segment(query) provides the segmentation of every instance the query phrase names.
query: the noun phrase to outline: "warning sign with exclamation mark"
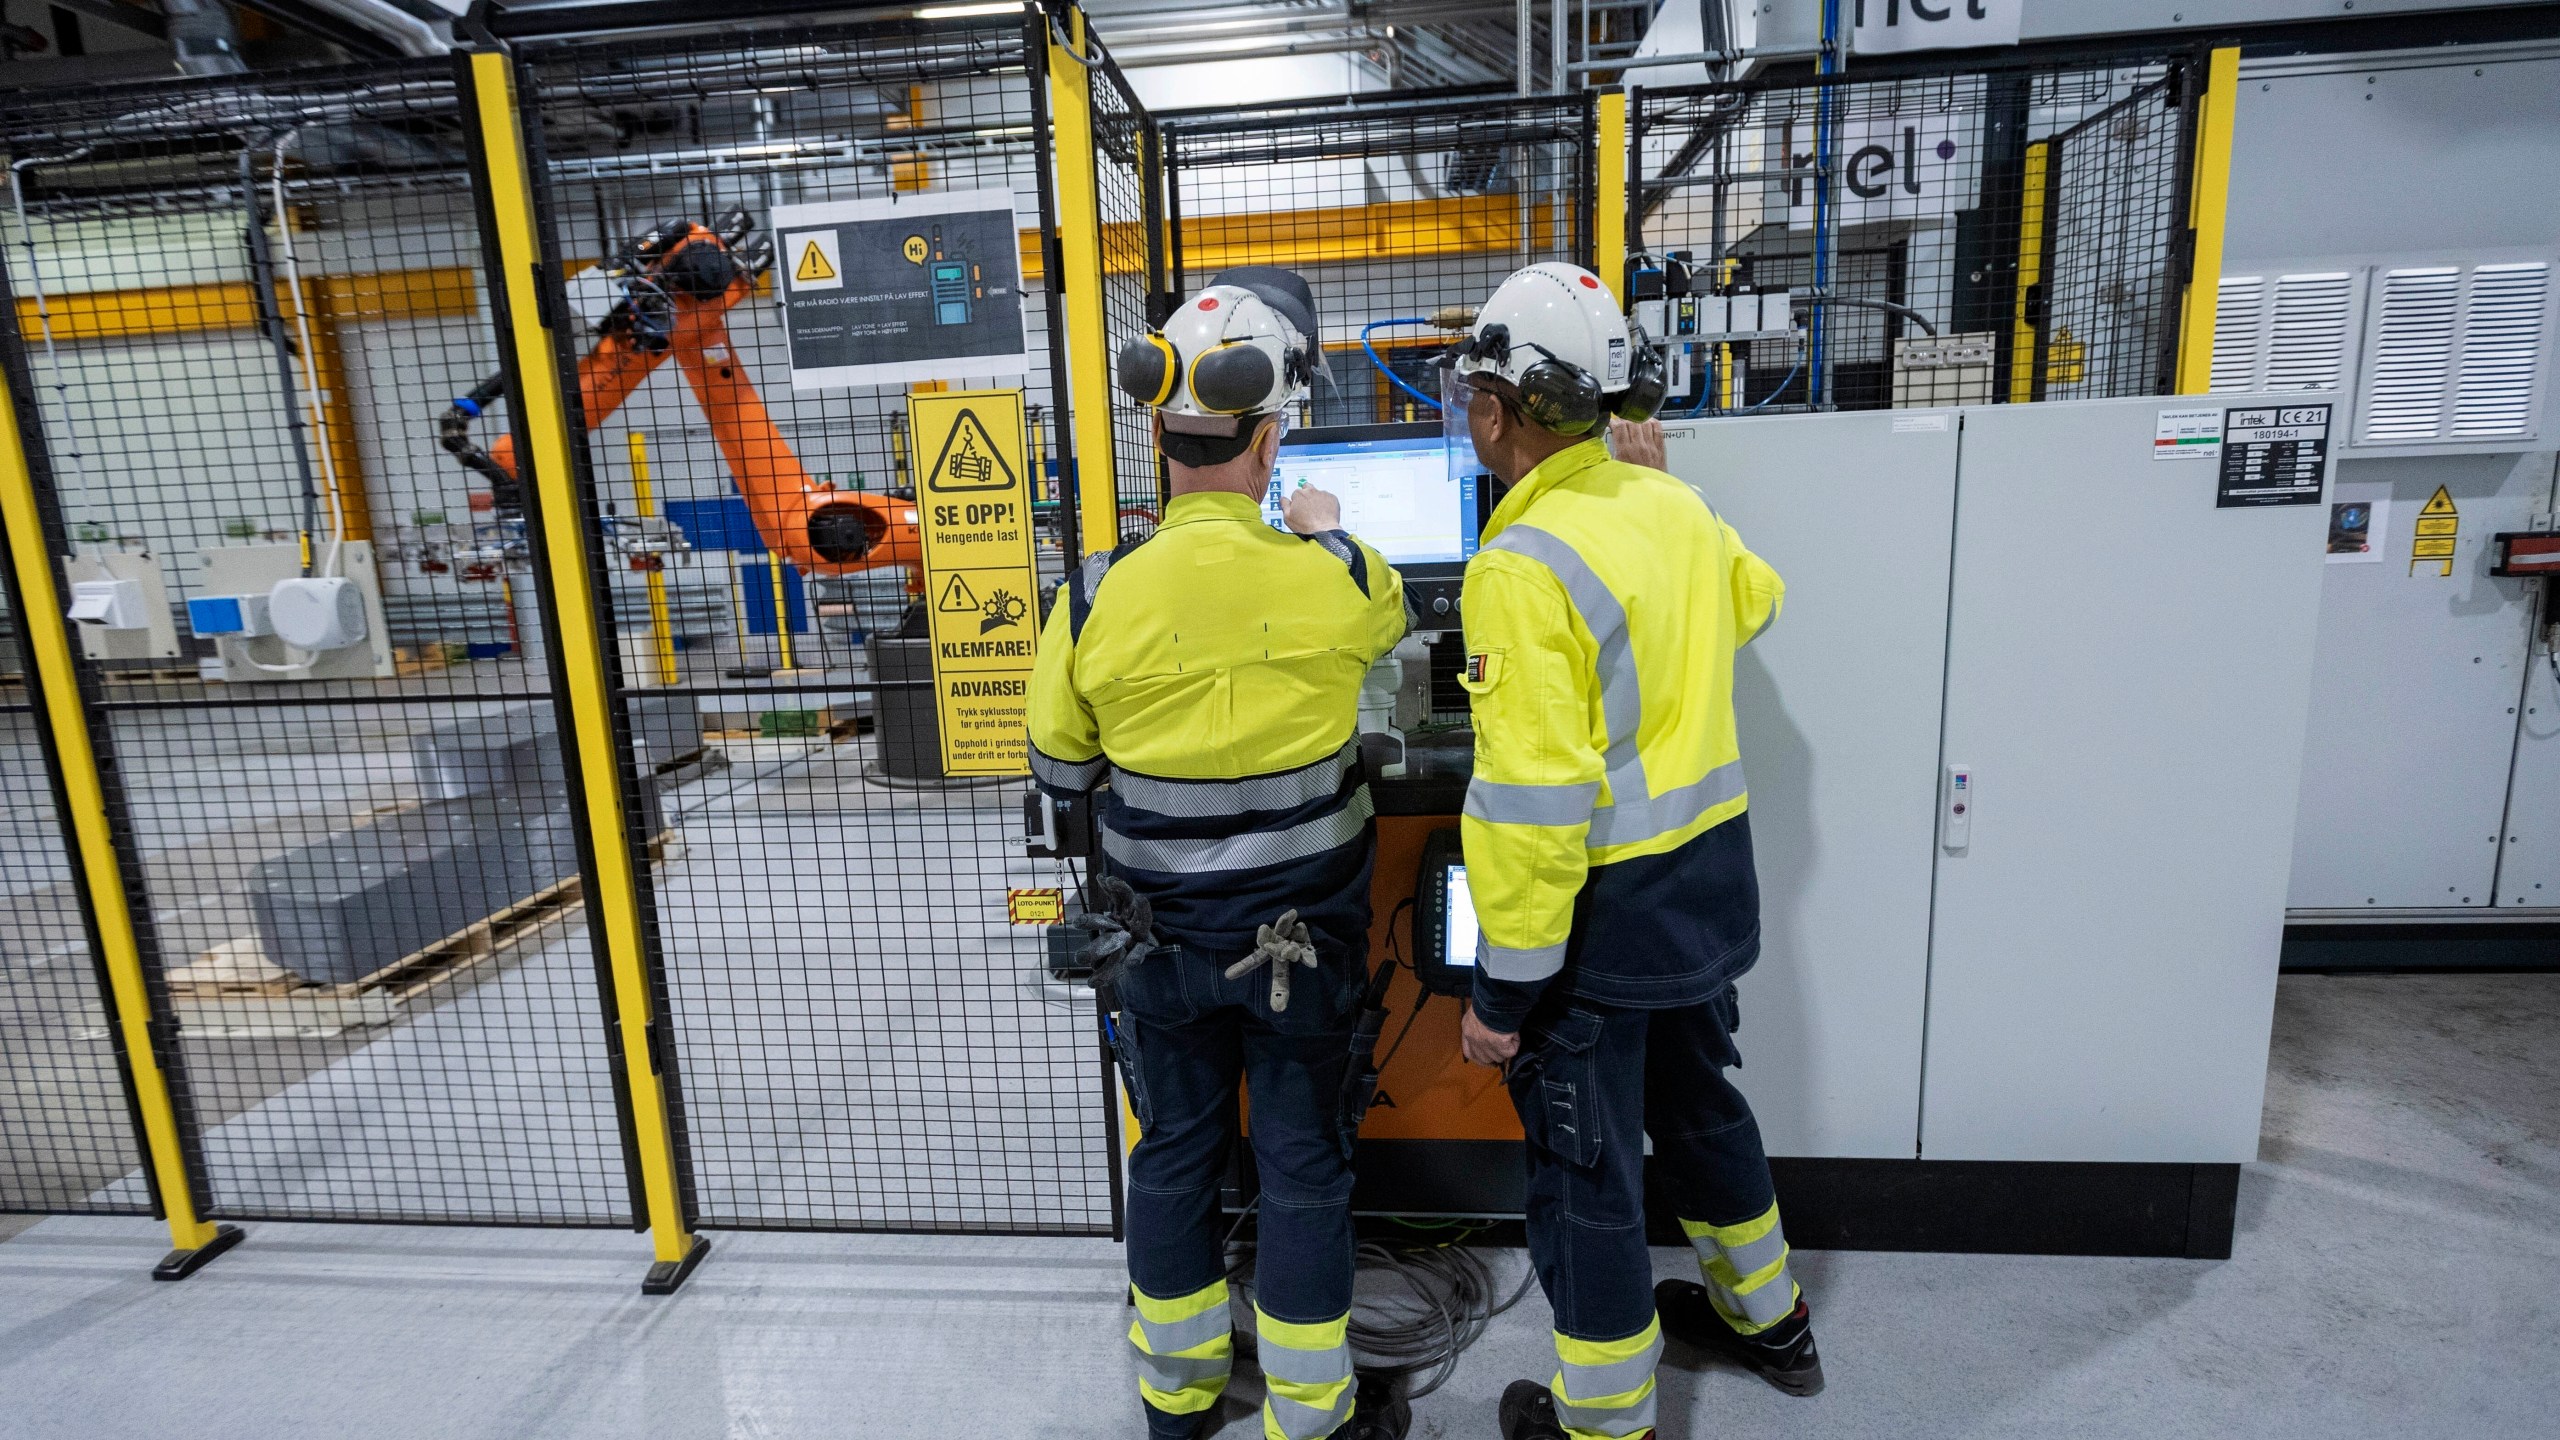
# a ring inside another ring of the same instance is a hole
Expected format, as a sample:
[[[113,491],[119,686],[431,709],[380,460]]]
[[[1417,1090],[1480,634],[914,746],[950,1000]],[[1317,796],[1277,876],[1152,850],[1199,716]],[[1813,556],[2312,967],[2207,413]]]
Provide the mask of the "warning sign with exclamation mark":
[[[789,352],[792,389],[806,391],[933,382],[979,384],[1028,372],[1029,354],[1022,277],[1023,240],[1038,234],[1026,197],[1006,187],[772,206],[764,230],[773,238],[770,263]]]
[[[843,283],[843,270],[838,232],[830,229],[790,234],[784,238],[784,255],[793,257],[790,268],[790,289],[792,293],[841,290]]]

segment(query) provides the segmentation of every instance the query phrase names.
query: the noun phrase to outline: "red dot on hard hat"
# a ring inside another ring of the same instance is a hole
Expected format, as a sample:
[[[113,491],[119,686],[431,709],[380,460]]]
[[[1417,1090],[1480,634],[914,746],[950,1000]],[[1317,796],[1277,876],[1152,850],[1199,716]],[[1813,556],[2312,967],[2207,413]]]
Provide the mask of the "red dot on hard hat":
[[[1215,296],[1201,298],[1197,308],[1208,311],[1218,308],[1219,302]]]
[[[1581,284],[1587,288],[1599,288],[1599,283],[1595,277],[1586,274],[1578,277]]]

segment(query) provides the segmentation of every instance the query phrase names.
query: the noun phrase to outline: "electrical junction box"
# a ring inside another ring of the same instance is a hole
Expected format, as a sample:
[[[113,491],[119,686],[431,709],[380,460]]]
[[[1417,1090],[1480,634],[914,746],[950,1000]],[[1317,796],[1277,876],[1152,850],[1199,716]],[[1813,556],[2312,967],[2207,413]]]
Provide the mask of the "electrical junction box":
[[[301,546],[293,541],[210,546],[197,554],[198,578],[190,591],[201,596],[256,596],[268,599],[270,634],[217,634],[210,637],[217,653],[218,668],[208,667],[207,676],[231,682],[277,683],[311,679],[390,678],[395,672],[389,628],[371,542],[349,540],[339,547],[334,576],[353,590],[363,617],[351,643],[316,649],[281,633],[289,623],[289,603],[276,597],[280,583],[304,581]],[[337,615],[330,623],[345,631],[344,594],[337,594],[313,607]],[[298,632],[308,639],[324,638],[326,628]],[[308,595],[302,601],[322,602],[321,595]]]
[[[364,597],[351,580],[342,576],[288,578],[276,583],[267,600],[274,635],[289,645],[309,651],[340,650],[363,642],[367,632]]]
[[[120,631],[136,631],[148,628],[148,614],[142,585],[133,579],[74,581],[69,617],[82,625]]]
[[[197,597],[187,600],[187,612],[191,631],[200,638],[231,637],[250,638],[274,634],[270,618],[269,597],[263,594],[242,595]]]
[[[1907,409],[1991,403],[1997,338],[1989,332],[1970,332],[1962,334],[1904,337],[1894,346],[1892,408]]]

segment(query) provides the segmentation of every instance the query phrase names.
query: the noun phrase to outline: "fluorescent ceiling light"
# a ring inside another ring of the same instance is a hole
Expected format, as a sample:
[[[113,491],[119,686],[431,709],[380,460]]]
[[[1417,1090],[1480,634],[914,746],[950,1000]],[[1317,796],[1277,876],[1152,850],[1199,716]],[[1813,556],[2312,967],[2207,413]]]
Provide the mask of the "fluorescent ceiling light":
[[[921,8],[914,12],[915,18],[929,20],[961,18],[1017,13],[1022,9],[1021,0],[995,0],[995,3],[970,3],[932,6]]]

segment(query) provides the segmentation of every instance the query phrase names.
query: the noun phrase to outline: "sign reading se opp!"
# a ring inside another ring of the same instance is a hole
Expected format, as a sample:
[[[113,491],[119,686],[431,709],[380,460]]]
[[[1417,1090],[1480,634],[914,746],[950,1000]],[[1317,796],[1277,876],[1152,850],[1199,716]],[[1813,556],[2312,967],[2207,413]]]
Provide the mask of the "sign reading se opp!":
[[[915,394],[908,397],[916,474],[923,476],[917,499],[943,768],[948,776],[1027,774],[1027,701],[1038,631],[1030,487],[1023,457],[1024,403],[1020,389]]]

